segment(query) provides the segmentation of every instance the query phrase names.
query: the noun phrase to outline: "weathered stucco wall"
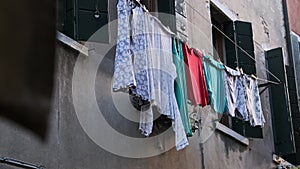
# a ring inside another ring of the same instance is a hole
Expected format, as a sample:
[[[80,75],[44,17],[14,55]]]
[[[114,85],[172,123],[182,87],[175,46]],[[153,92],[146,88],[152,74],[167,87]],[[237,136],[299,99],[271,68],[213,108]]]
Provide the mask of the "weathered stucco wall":
[[[285,57],[286,55],[285,38],[282,6],[281,1],[274,1],[270,0],[266,1],[248,1],[216,0],[211,2],[213,3],[226,14],[229,18],[248,22],[252,23],[255,52],[257,73],[258,77],[266,78],[265,61],[265,56],[264,51],[278,47],[283,47]],[[215,132],[204,144],[204,158],[206,168],[219,168],[223,165],[223,168],[271,168],[272,163],[271,160],[273,151],[274,153],[272,130],[271,114],[269,104],[269,99],[268,92],[264,92],[261,96],[264,114],[267,122],[263,129],[264,139],[250,139],[250,146],[245,146],[240,144],[234,140],[219,132]],[[208,53],[213,53],[212,39],[209,7],[210,3],[209,1],[200,1],[186,0],[189,24],[189,39],[190,45],[202,49]],[[209,113],[213,113],[206,110],[199,110],[202,114]],[[214,120],[218,120],[220,118],[215,117]],[[287,56],[285,60],[287,63]],[[194,33],[199,32],[200,27],[200,33]]]
[[[241,168],[245,169],[262,168],[271,168],[275,166],[272,162],[273,141],[270,111],[267,92],[261,95],[264,114],[267,122],[263,129],[264,139],[250,139],[250,146],[245,146],[221,132],[215,130],[214,123],[220,118],[209,107],[200,110],[202,132],[196,132],[193,137],[189,139],[190,145],[184,150],[177,152],[174,148],[160,155],[151,158],[135,159],[121,157],[108,152],[97,145],[84,131],[79,122],[75,112],[72,95],[72,81],[74,68],[77,58],[83,72],[87,70],[86,63],[91,62],[90,57],[83,56],[61,43],[57,41],[56,59],[56,80],[53,109],[49,121],[49,129],[46,137],[43,141],[30,132],[3,118],[0,118],[0,156],[6,156],[38,164],[44,164],[47,168],[76,169],[150,169],[154,168],[171,169],[194,169]],[[219,3],[234,14],[240,20],[252,22],[254,35],[258,77],[265,77],[264,62],[264,50],[281,46],[285,46],[281,1],[268,0],[264,1],[239,1],[225,0]],[[113,70],[114,49],[112,48],[105,56],[106,64],[100,65],[95,82],[95,91],[99,105],[105,107],[104,112],[105,119],[118,131],[133,136],[139,137],[138,124],[130,121],[119,115],[115,107],[108,102],[111,98],[111,81]],[[212,52],[211,31],[209,7],[209,1],[186,0],[187,13],[189,45],[205,50],[207,53]],[[109,0],[110,20],[116,19],[116,12],[115,7],[117,0]],[[96,56],[103,45],[97,48],[89,53]],[[111,43],[115,43],[115,31],[111,31]],[[0,164],[0,168],[10,169],[11,167]],[[115,29],[114,24],[110,24],[111,29]],[[86,112],[93,111],[87,107]],[[153,151],[158,148],[154,146]],[[81,96],[84,98],[84,91]],[[159,143],[165,140],[158,140]]]

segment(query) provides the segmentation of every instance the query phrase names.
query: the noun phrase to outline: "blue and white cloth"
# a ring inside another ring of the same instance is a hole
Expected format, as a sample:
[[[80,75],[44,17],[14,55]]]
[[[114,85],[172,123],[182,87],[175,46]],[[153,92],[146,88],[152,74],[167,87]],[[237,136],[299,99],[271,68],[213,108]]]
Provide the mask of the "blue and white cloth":
[[[251,126],[264,126],[265,120],[262,109],[261,104],[260,96],[259,93],[257,80],[254,79],[247,75],[243,75],[243,80],[246,91],[246,102],[247,108],[249,115],[249,119]]]
[[[225,66],[225,71],[224,75],[225,79],[225,86],[228,106],[229,114],[233,117],[239,118],[244,121],[249,121],[252,126],[264,126],[265,120],[262,110],[257,81],[246,74],[242,74],[238,71],[237,71]]]
[[[143,8],[137,7],[133,9],[132,10],[132,23],[131,21],[132,39],[131,48],[133,52],[134,60],[133,65],[134,63],[134,68],[136,84],[136,88],[132,91],[132,93],[138,96],[143,100],[151,100],[150,95],[150,90],[148,64],[146,48],[147,48],[146,44],[146,40],[145,19],[145,14],[142,9]]]
[[[136,86],[136,83],[134,73],[133,58],[131,50],[130,31],[130,17],[132,8],[132,4],[130,4],[130,1],[126,0],[119,0],[117,5],[118,17],[118,34],[116,50],[114,69],[113,84],[113,90],[116,91],[120,90],[124,90],[128,91],[128,87]]]
[[[185,132],[181,117],[177,103],[174,91],[174,82],[177,75],[175,66],[173,62],[172,47],[171,35],[163,30],[161,27],[150,15],[146,14],[147,50],[148,70],[149,72],[151,95],[150,94],[152,106],[156,107],[160,114],[166,115],[168,118],[172,119],[173,128],[175,135],[176,149],[179,150],[187,146],[188,142]],[[153,121],[153,111],[152,107],[149,109],[141,112],[140,129],[144,135],[150,135],[152,131]]]
[[[242,120],[246,121],[250,120],[248,118],[248,113],[246,105],[246,94],[245,87],[244,85],[242,76],[240,72],[232,69],[226,66],[225,67],[224,75],[225,79],[225,87],[227,99],[229,114],[233,117],[241,118]],[[239,115],[236,114],[236,111],[238,111]]]
[[[148,136],[152,133],[153,123],[153,110],[152,106],[156,107],[160,114],[166,115],[168,118],[172,119],[172,124],[175,135],[176,149],[179,150],[187,146],[188,142],[185,132],[174,91],[174,82],[177,75],[175,66],[173,62],[171,35],[163,30],[150,14],[145,13],[140,7],[133,7],[129,0],[119,0],[117,7],[118,7],[118,34],[113,81],[113,90],[116,91],[123,89],[127,91],[130,87],[132,89],[132,93],[144,100],[149,100],[151,104],[150,108],[141,106],[140,123],[139,128],[144,135]]]

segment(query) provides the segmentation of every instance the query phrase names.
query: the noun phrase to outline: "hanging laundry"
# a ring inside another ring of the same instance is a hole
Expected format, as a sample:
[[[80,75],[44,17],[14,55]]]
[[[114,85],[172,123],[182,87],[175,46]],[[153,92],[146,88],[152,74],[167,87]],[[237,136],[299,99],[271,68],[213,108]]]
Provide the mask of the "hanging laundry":
[[[179,40],[177,43],[174,37],[173,39],[173,60],[176,67],[177,76],[174,86],[175,84],[175,92],[176,98],[181,116],[182,120],[187,136],[191,136],[193,135],[189,116],[188,110],[187,99],[188,99],[187,94],[186,80],[185,71],[184,58],[182,48],[182,44]]]
[[[197,105],[206,106],[208,103],[208,93],[205,80],[203,68],[202,64],[202,60],[196,56],[193,49],[190,50],[186,44],[182,45],[185,62],[187,66],[188,70],[186,70],[188,94],[188,97],[195,106]]]
[[[135,7],[132,11],[132,17],[131,22],[132,38],[131,49],[133,53],[134,61],[133,60],[134,68],[134,72],[135,76],[136,86],[132,91],[133,94],[138,96],[143,100],[151,100],[150,97],[150,87],[148,66],[146,47],[145,22],[145,16],[142,8],[140,7]]]
[[[118,15],[118,34],[116,51],[114,68],[113,85],[113,90],[116,91],[120,90],[124,90],[128,91],[128,88],[136,85],[134,74],[133,60],[131,51],[130,50],[130,20],[129,22],[132,6],[128,0],[119,0],[117,5]]]
[[[249,76],[244,74],[243,76],[243,80],[246,91],[246,102],[247,108],[249,115],[249,119],[251,126],[264,126],[265,120],[262,110],[261,106],[261,102],[258,87],[257,80],[254,79]]]
[[[154,95],[155,90],[153,82],[154,77],[154,73],[151,68],[154,61],[152,60],[152,56],[154,56],[154,50],[152,50],[153,46],[152,42],[154,41],[154,34],[153,36],[154,28],[154,20],[148,15],[144,13],[145,18],[145,22],[146,42],[146,47],[147,51],[146,58],[148,63],[148,67],[150,84],[150,88],[151,94],[150,92],[151,101],[151,105],[149,109],[144,109],[142,106],[142,110],[140,116],[140,122],[139,129],[143,135],[148,136],[152,133],[153,123],[153,111],[152,107],[155,102],[156,106],[158,103],[157,98],[158,97],[160,96],[160,92],[157,96],[155,100],[155,93]],[[161,99],[159,98],[158,98],[159,101]]]
[[[228,112],[228,109],[226,96],[225,89],[224,72],[223,72],[225,68],[224,65],[218,62],[207,56],[204,56],[202,62],[203,60],[204,71],[208,92],[211,105],[216,112],[221,113]]]
[[[177,103],[174,91],[174,82],[177,75],[175,66],[173,62],[172,53],[172,42],[171,35],[163,30],[159,24],[154,20],[150,14],[145,14],[146,18],[145,26],[147,34],[146,38],[147,40],[146,44],[147,48],[147,59],[149,68],[148,68],[150,80],[150,94],[152,106],[155,106],[161,114],[165,115],[172,120],[173,129],[175,133],[175,137],[176,149],[179,150],[187,146],[188,142],[185,132],[181,117]],[[141,113],[140,131],[147,136],[151,134],[152,130],[153,122],[153,109],[151,108]]]
[[[248,114],[246,104],[246,93],[244,85],[242,76],[240,72],[225,66],[224,76],[225,82],[225,87],[227,99],[228,107],[229,114],[233,117],[236,117],[242,120],[246,121],[250,120],[248,118]]]

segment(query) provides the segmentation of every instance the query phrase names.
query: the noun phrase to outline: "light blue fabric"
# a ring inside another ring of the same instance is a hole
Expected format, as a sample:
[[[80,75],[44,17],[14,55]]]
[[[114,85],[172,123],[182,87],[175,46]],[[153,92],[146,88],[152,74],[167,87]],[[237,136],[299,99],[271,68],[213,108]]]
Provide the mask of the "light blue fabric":
[[[175,133],[175,137],[176,149],[179,150],[187,146],[188,142],[185,132],[181,117],[177,103],[174,91],[174,81],[177,75],[175,65],[173,64],[172,51],[171,35],[165,32],[161,27],[152,17],[153,16],[147,14],[145,23],[147,34],[146,38],[147,42],[147,59],[149,68],[148,69],[149,71],[151,95],[150,95],[152,106],[155,106],[161,114],[165,115],[172,120],[172,126]],[[153,122],[153,115],[152,108],[151,108],[141,113],[140,129],[146,136],[151,134],[152,130]]]
[[[225,86],[229,113],[232,117],[236,117],[242,119],[240,120],[248,121],[248,114],[246,106],[246,94],[245,87],[244,85],[242,76],[240,72],[225,66],[224,79],[225,77]],[[240,114],[236,115],[236,109]]]
[[[243,80],[246,91],[246,100],[247,108],[249,115],[249,119],[251,126],[264,126],[265,120],[264,116],[262,111],[260,98],[258,86],[257,81],[253,79],[249,76],[247,75],[243,75]]]
[[[134,57],[134,71],[136,84],[136,88],[131,92],[134,94],[141,97],[141,99],[146,100],[150,100],[150,91],[149,76],[148,65],[146,48],[145,21],[145,15],[141,7],[137,7],[132,10],[132,23],[131,21],[132,29],[132,40],[131,47]]]
[[[188,112],[188,106],[187,99],[188,101],[187,90],[186,81],[185,70],[185,66],[183,53],[182,48],[182,43],[179,41],[177,45],[175,39],[173,39],[173,60],[176,67],[177,76],[175,84],[175,92],[176,98],[181,115],[181,116],[185,130],[187,136],[191,136],[193,135],[191,127],[190,120]]]
[[[113,85],[113,90],[116,91],[123,89],[128,90],[128,87],[135,86],[136,84],[134,75],[134,71],[132,54],[130,50],[130,23],[129,21],[132,7],[131,6],[127,0],[119,0],[117,5],[118,13],[118,35],[116,51],[114,68]]]
[[[118,7],[118,34],[113,81],[113,90],[117,91],[124,88],[127,91],[129,87],[134,87],[132,92],[143,99],[151,101],[151,105],[149,109],[142,107],[140,117],[140,129],[144,135],[148,136],[151,134],[153,125],[153,111],[152,106],[156,106],[159,112],[171,119],[173,124],[172,126],[175,133],[175,137],[176,149],[179,150],[187,146],[188,142],[177,103],[174,91],[174,81],[177,75],[175,66],[173,63],[172,52],[171,35],[163,31],[161,27],[153,18],[154,17],[149,14],[144,13],[140,7],[135,7],[133,10],[133,5],[127,0],[119,0],[117,7]],[[132,31],[132,41],[130,38],[130,34]],[[132,19],[130,19],[131,15],[132,10]]]
[[[218,62],[207,56],[204,56],[203,59],[204,72],[207,86],[208,90],[210,103],[212,107],[216,112],[221,113],[228,112],[227,102],[225,90],[224,71],[225,68],[224,65]]]

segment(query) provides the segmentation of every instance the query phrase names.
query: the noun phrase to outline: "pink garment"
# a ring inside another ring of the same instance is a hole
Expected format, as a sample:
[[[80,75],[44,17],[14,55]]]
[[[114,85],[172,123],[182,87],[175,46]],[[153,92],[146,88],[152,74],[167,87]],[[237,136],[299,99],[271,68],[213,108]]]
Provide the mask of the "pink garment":
[[[183,43],[183,47],[184,59],[186,66],[187,66],[185,70],[186,72],[187,87],[188,95],[189,100],[196,106],[197,105],[206,106],[208,103],[208,93],[203,69],[202,60],[195,54],[193,49],[189,49],[187,45]]]

